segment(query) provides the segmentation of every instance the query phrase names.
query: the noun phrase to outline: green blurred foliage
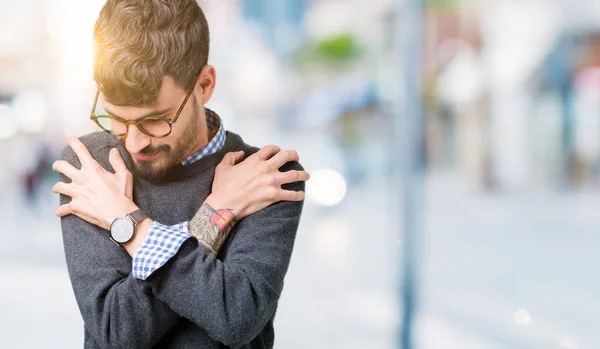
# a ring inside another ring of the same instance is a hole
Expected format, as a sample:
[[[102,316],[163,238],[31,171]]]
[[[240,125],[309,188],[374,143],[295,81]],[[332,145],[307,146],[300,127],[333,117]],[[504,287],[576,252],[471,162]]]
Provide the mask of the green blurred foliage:
[[[333,71],[344,70],[357,61],[363,54],[363,50],[359,44],[357,39],[352,35],[347,33],[336,35],[308,43],[301,48],[295,53],[294,58],[297,68],[301,69],[308,66],[313,67],[316,65]]]
[[[347,61],[359,55],[360,50],[354,37],[349,34],[342,34],[328,38],[316,43],[314,50],[317,57],[327,60],[342,61]]]

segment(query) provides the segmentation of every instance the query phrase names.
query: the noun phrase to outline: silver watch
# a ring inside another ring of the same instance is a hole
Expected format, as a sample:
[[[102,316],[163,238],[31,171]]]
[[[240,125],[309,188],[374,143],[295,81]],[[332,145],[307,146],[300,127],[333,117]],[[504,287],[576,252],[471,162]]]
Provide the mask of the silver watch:
[[[137,224],[148,217],[142,210],[137,210],[132,212],[121,218],[116,218],[112,223],[110,227],[110,238],[113,242],[119,246],[121,246],[131,241],[135,234],[135,228]]]

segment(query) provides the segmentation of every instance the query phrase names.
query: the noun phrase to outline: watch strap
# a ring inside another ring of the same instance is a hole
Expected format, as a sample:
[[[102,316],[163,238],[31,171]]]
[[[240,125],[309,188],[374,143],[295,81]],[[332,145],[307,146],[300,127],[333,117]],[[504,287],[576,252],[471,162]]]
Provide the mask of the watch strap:
[[[142,210],[138,209],[138,210],[132,212],[127,215],[133,222],[134,226],[135,226],[140,222],[147,218],[149,218]]]

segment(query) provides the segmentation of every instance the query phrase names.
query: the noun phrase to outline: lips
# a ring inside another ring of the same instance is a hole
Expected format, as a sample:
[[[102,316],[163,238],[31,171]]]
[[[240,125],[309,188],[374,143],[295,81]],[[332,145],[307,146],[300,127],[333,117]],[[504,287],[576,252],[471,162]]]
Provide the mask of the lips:
[[[132,154],[132,157],[136,159],[136,160],[145,161],[151,160],[155,158],[159,153],[161,151],[157,151],[157,152],[150,154],[139,154],[141,153]]]

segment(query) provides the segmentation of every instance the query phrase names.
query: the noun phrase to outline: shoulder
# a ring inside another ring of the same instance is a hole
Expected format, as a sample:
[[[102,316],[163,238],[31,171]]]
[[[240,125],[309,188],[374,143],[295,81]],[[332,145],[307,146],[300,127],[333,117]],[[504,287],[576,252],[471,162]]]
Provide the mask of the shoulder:
[[[94,159],[103,165],[107,162],[109,150],[113,147],[122,147],[117,139],[117,138],[105,132],[96,132],[85,135],[79,138],[86,147]],[[79,159],[72,149],[67,145],[62,152],[62,159],[78,167],[80,167]]]
[[[295,161],[291,161],[283,165],[279,170],[280,172],[297,171],[304,171],[303,166],[299,162]],[[254,146],[249,145],[242,141],[241,146],[241,150],[245,151],[245,156],[247,157],[255,153],[261,149]],[[304,190],[305,186],[305,182],[295,182],[297,183],[292,183],[282,186],[283,189],[300,191],[298,190]]]
[[[245,143],[241,136],[231,131],[227,131],[227,138],[233,143],[232,151],[244,150],[246,158],[247,157],[259,151],[261,148],[254,146]],[[305,170],[299,162],[293,161],[294,162],[289,162],[284,165],[281,169],[282,173],[291,170]]]

